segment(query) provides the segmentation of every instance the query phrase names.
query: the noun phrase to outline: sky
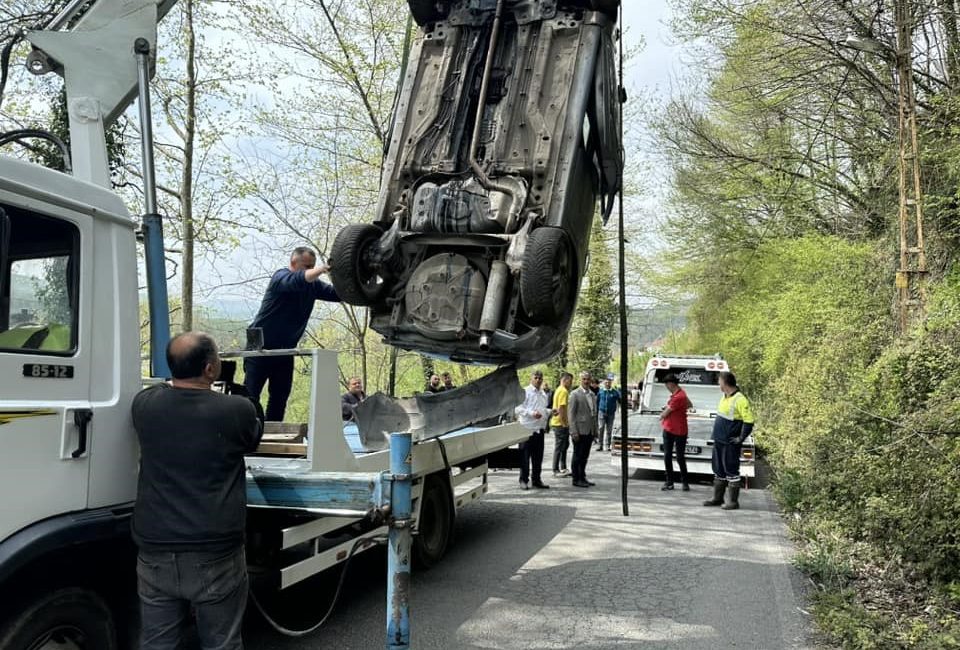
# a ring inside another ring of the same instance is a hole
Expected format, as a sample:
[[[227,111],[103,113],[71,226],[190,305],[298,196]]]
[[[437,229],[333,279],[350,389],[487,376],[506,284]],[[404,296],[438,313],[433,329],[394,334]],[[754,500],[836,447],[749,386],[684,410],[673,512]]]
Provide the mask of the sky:
[[[625,43],[634,45],[643,39],[645,47],[628,70],[628,86],[666,92],[670,90],[671,80],[682,74],[682,50],[673,40],[670,33],[669,22],[671,15],[669,0],[624,0]]]

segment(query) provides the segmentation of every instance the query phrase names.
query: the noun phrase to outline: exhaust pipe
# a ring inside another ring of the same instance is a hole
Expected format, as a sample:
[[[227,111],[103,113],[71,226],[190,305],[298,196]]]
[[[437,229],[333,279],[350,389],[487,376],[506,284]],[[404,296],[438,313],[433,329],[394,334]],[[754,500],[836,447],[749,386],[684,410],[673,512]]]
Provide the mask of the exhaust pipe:
[[[491,337],[501,322],[502,318],[506,292],[509,280],[509,269],[506,263],[500,260],[496,260],[492,262],[481,314],[479,347],[483,351],[488,351],[490,347]]]
[[[468,156],[469,165],[482,186],[489,191],[498,191],[510,197],[511,201],[511,213],[507,230],[509,233],[510,225],[516,222],[515,207],[517,200],[517,193],[514,188],[502,183],[497,183],[490,179],[479,163],[476,157],[478,151],[484,111],[488,94],[494,59],[499,39],[503,16],[504,0],[497,0],[494,19],[487,51],[480,91],[474,122],[474,126]]]

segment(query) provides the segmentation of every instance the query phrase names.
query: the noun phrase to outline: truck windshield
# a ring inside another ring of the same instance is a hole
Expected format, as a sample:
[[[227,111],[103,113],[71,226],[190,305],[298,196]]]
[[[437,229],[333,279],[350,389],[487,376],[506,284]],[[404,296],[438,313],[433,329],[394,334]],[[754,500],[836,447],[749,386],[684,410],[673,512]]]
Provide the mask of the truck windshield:
[[[652,381],[648,374],[648,383],[650,387],[648,405],[644,405],[645,410],[657,411],[665,406],[670,396],[669,392],[663,382],[666,375],[675,374],[679,380],[680,386],[686,393],[689,399],[693,403],[695,410],[701,413],[707,413],[715,411],[722,395],[719,385],[719,372],[707,370],[701,367],[693,367],[671,366],[670,368],[652,369]]]
[[[719,385],[719,371],[714,371],[706,370],[702,368],[665,368],[663,369],[656,369],[654,380],[657,383],[663,383],[665,377],[670,374],[677,375],[680,385],[711,385],[715,386]]]

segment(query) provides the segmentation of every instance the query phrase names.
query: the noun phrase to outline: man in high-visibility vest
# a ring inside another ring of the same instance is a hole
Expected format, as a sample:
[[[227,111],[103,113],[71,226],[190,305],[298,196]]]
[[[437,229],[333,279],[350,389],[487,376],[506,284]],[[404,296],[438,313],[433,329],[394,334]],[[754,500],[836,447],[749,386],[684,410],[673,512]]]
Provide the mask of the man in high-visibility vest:
[[[723,372],[720,376],[719,385],[724,395],[718,407],[712,434],[713,442],[712,463],[715,476],[713,498],[704,502],[704,506],[721,506],[726,510],[738,509],[741,480],[739,473],[741,449],[743,441],[750,435],[754,425],[754,419],[748,400],[739,390],[735,376],[729,372]]]

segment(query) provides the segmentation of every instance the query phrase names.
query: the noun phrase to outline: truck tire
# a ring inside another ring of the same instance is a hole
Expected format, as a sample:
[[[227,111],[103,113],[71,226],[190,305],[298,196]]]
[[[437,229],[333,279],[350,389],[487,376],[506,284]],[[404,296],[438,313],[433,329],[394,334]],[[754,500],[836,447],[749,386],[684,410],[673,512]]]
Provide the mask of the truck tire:
[[[102,598],[93,591],[77,588],[64,588],[41,596],[16,615],[0,632],[0,647],[4,650],[117,650],[115,623],[110,610]]]
[[[421,27],[428,24],[436,22],[445,18],[448,8],[446,0],[408,0],[409,9],[415,22]]]
[[[425,477],[417,525],[418,534],[413,539],[413,555],[417,568],[428,569],[438,564],[445,554],[450,544],[455,514],[448,479],[445,475],[436,474]]]
[[[330,276],[338,295],[344,302],[359,306],[370,306],[376,303],[382,294],[385,286],[375,269],[371,268],[370,251],[382,235],[381,229],[373,224],[351,224],[342,229],[337,235],[332,246],[329,260],[331,265]]]
[[[574,255],[567,235],[561,228],[541,227],[533,230],[530,234],[523,257],[523,266],[520,276],[521,296],[524,308],[531,323],[535,325],[541,325],[567,317],[573,306],[573,300],[576,284]]]

